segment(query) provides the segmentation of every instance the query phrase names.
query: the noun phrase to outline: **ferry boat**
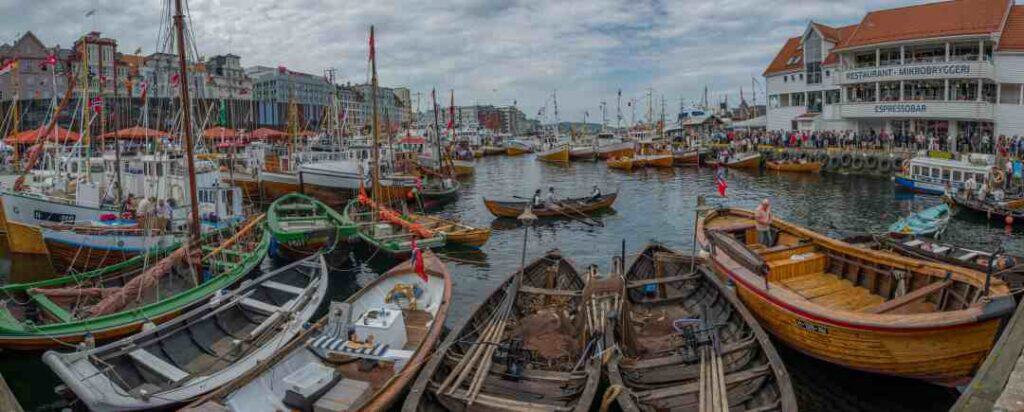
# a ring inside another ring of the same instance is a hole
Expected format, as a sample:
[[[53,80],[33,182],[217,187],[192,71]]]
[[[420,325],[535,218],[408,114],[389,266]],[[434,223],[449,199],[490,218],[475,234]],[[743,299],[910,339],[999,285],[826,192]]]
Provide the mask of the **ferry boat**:
[[[993,175],[1003,173],[994,166],[994,156],[985,154],[969,154],[958,160],[924,156],[918,156],[904,162],[902,170],[894,176],[894,183],[900,188],[923,194],[943,195],[947,184],[955,191],[959,190],[969,178],[973,177],[979,186],[990,177],[999,178]]]

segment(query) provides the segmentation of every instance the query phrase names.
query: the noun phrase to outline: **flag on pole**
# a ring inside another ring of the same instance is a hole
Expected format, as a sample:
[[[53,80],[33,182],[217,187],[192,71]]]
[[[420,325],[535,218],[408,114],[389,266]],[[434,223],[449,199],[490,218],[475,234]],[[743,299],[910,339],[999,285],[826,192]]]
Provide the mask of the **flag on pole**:
[[[144,81],[143,81],[139,83],[140,92],[140,96],[142,100],[145,100],[147,96],[148,88],[148,83]]]
[[[728,184],[725,178],[725,167],[720,166],[716,169],[715,176],[715,180],[718,191],[721,197],[726,197],[726,189],[728,188]]]
[[[1,66],[0,67],[0,75],[6,74],[19,67],[17,58],[9,61]]]
[[[90,100],[89,105],[92,110],[96,113],[102,112],[104,104],[102,97],[95,97]]]
[[[170,83],[172,87],[177,87],[180,81],[180,74],[178,73],[172,73],[171,77],[170,78]]]
[[[449,112],[449,122],[447,126],[449,130],[454,130],[455,107],[454,104],[454,91],[452,90],[451,92]]]
[[[411,244],[412,248],[412,252],[413,266],[414,270],[419,276],[423,281],[429,283],[429,276],[426,274],[422,251],[419,248],[414,238]]]
[[[371,28],[369,40],[369,55],[368,60],[373,60],[375,57],[375,49],[374,32],[372,28],[371,26]]]

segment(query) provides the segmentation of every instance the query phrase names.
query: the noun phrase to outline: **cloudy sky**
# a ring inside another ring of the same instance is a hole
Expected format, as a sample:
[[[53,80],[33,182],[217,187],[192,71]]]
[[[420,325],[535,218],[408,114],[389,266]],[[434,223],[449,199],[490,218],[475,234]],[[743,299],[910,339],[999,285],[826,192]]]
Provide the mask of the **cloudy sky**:
[[[699,100],[706,85],[713,103],[728,94],[730,103],[738,101],[741,85],[749,98],[752,76],[757,78],[787,38],[802,33],[809,20],[840,26],[856,22],[869,10],[922,2],[897,0],[591,0],[587,1],[449,0],[189,0],[189,5],[199,54],[209,56],[229,52],[242,56],[242,65],[286,66],[290,69],[320,74],[326,67],[337,67],[341,81],[366,82],[368,26],[376,24],[379,74],[383,85],[403,85],[423,94],[422,108],[427,109],[430,89],[455,90],[457,104],[518,104],[531,118],[546,104],[551,117],[551,93],[557,90],[560,120],[581,120],[587,110],[591,121],[600,120],[600,101],[607,101],[609,120],[614,123],[617,89],[623,90],[623,115],[627,123],[632,114],[626,103],[631,97],[644,102],[648,88],[653,88],[656,101],[663,95],[669,115],[678,109],[681,99],[689,104]],[[119,51],[131,53],[139,47],[147,54],[161,47],[157,40],[166,0],[1,0],[8,12],[0,13],[0,42],[9,42],[30,29],[47,45],[69,46],[81,33],[95,29],[119,40]],[[761,85],[756,99],[763,102]]]

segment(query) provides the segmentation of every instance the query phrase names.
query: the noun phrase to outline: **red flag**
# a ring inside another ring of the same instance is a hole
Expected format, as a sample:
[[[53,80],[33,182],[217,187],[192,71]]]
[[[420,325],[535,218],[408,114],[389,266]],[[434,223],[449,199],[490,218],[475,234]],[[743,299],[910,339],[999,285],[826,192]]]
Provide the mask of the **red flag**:
[[[170,78],[170,83],[172,87],[174,87],[178,85],[180,78],[180,77],[179,73],[172,73],[172,74]]]
[[[103,109],[104,102],[103,101],[102,97],[97,97],[90,99],[89,105],[95,113],[100,113]]]
[[[374,32],[373,27],[371,27],[369,41],[369,60],[374,60],[375,56],[375,49]]]
[[[279,65],[278,70],[280,74],[284,74],[287,73],[288,70],[287,69],[285,66],[280,66]]]
[[[415,271],[424,282],[429,282],[429,278],[425,270],[422,251],[418,247],[414,238],[412,241],[412,250],[413,266]]]
[[[451,92],[449,112],[449,121],[447,126],[449,130],[454,130],[455,109],[454,102],[454,91],[452,90]]]
[[[148,83],[144,81],[139,83],[140,91],[140,96],[142,100],[145,100],[147,95],[148,89]]]
[[[715,176],[715,180],[717,187],[718,193],[719,191],[720,196],[725,197],[726,195],[726,190],[728,186],[724,176],[724,168],[720,166],[716,170]]]

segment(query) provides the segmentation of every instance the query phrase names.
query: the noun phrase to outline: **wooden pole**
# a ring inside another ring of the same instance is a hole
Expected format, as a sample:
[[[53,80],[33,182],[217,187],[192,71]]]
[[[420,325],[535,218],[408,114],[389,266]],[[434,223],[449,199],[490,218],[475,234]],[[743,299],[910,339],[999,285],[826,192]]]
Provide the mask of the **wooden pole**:
[[[174,19],[177,41],[178,58],[181,81],[179,82],[183,124],[186,161],[189,184],[189,191],[192,217],[191,221],[190,236],[193,241],[199,241],[200,227],[199,207],[196,184],[194,158],[194,153],[191,118],[191,108],[189,96],[189,84],[187,76],[186,53],[184,34],[184,18],[181,0],[175,0],[175,14]]]

